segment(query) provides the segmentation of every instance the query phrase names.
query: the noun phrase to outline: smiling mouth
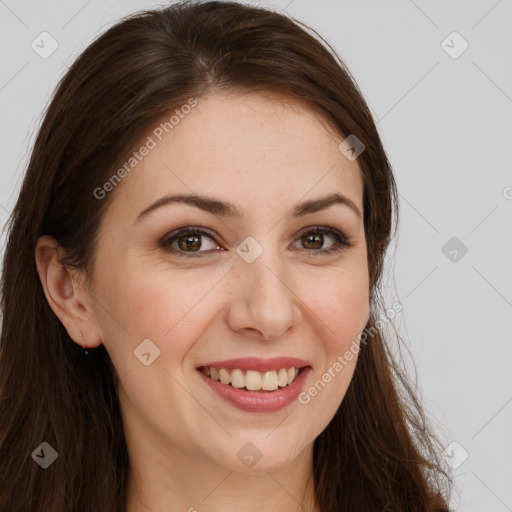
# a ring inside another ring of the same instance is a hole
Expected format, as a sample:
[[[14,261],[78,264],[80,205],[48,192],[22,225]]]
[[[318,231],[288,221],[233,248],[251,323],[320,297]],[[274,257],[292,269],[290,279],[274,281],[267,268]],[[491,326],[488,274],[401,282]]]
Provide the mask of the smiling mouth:
[[[240,389],[245,389],[249,391],[271,392],[281,388],[291,385],[303,368],[294,367],[284,368],[262,372],[253,370],[220,368],[203,366],[198,368],[203,374],[213,380],[232,387]]]

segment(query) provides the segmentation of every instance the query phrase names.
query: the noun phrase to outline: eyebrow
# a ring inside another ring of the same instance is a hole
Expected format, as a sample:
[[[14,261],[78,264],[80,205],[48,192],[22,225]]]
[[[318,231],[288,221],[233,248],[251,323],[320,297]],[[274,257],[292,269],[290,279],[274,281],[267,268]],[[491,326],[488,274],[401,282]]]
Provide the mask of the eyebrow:
[[[215,215],[237,219],[243,218],[243,212],[236,205],[215,198],[202,195],[192,194],[175,194],[177,195],[164,196],[140,212],[134,224],[139,222],[150,213],[164,206],[174,203],[181,203],[190,205]],[[361,212],[353,201],[344,195],[338,193],[334,193],[323,197],[298,203],[292,210],[292,217],[298,217],[317,212],[326,209],[335,204],[340,204],[348,207],[359,217],[361,217]]]

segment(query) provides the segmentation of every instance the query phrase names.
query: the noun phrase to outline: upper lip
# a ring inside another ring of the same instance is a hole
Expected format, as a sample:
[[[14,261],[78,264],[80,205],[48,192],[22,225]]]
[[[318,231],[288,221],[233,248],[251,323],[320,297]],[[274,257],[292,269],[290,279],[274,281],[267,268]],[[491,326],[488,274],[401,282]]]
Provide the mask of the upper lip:
[[[206,363],[197,368],[210,367],[230,369],[244,369],[258,371],[262,372],[275,370],[283,368],[287,368],[294,367],[299,368],[309,366],[308,362],[302,359],[285,357],[278,357],[269,359],[265,359],[254,357],[249,357],[247,358],[241,358],[218,361]]]

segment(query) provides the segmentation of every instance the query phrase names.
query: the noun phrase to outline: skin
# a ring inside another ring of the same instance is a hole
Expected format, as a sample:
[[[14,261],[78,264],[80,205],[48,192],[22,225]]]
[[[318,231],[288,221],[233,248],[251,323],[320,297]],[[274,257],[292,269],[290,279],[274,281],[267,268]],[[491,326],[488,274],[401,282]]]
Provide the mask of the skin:
[[[298,510],[319,511],[313,499],[312,443],[330,421],[346,393],[358,357],[354,357],[306,406],[296,402],[279,411],[270,413],[246,413],[225,402],[206,386],[195,368],[206,362],[239,357],[301,357],[312,367],[305,386],[306,391],[347,350],[365,328],[369,314],[369,280],[363,218],[344,205],[336,204],[322,211],[293,219],[290,213],[296,203],[337,192],[349,197],[363,213],[363,182],[357,160],[349,161],[337,148],[343,138],[305,104],[272,93],[214,94],[198,99],[198,104],[118,185],[101,226],[93,277],[62,268],[58,263],[60,252],[55,239],[42,236],[36,248],[37,268],[49,303],[75,342],[90,348],[104,343],[119,377],[118,389],[131,465],[128,512],[180,510],[266,512]],[[164,206],[135,223],[138,214],[163,195],[192,192],[235,203],[245,216],[241,219],[224,218],[178,202]],[[201,256],[193,259],[171,253],[158,245],[161,238],[179,228],[200,225],[210,228],[217,240],[202,236]],[[326,255],[317,250],[338,245],[333,235],[303,229],[317,224],[340,230],[353,245]],[[250,235],[262,246],[264,252],[249,264],[234,251]],[[160,349],[160,356],[145,367],[133,352],[147,338]],[[237,451],[249,441],[263,454],[252,468],[245,467],[237,457]],[[311,246],[304,234],[320,236],[319,244]]]

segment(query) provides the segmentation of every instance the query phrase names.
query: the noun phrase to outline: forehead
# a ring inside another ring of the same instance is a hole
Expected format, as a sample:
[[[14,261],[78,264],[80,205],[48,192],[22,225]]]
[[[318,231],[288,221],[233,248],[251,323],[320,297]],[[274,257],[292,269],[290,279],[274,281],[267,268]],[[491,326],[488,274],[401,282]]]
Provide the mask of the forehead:
[[[195,99],[195,106],[180,109],[167,113],[155,122],[140,141],[141,150],[144,145],[150,148],[123,180],[119,191],[120,201],[140,209],[160,196],[173,193],[194,193],[215,196],[240,205],[244,210],[288,202],[292,203],[336,191],[349,196],[362,211],[362,177],[357,161],[349,161],[337,148],[344,137],[335,131],[329,123],[305,103],[273,93],[266,93],[215,94]]]

